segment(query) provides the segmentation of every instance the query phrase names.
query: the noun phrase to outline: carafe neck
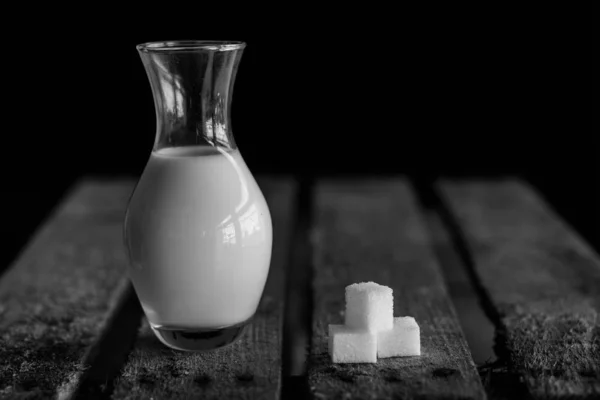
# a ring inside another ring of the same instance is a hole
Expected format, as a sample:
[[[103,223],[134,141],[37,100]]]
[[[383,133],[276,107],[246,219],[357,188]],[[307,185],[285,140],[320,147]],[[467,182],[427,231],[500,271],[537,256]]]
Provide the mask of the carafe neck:
[[[180,41],[176,42],[157,42],[138,45],[137,49],[144,65],[152,88],[156,113],[157,128],[154,151],[169,147],[196,146],[212,146],[232,149],[236,148],[231,125],[231,103],[234,83],[237,70],[245,44],[241,42]]]

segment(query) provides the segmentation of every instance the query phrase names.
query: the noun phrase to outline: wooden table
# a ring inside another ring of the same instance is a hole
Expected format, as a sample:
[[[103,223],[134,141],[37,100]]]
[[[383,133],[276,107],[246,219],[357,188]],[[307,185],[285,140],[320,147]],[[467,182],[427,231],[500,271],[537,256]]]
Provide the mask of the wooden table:
[[[513,179],[494,181],[439,181],[432,185],[413,185],[404,178],[321,179],[298,182],[289,176],[258,178],[271,209],[275,231],[272,265],[261,305],[250,330],[232,346],[205,354],[180,353],[166,348],[151,334],[126,275],[127,262],[122,241],[123,213],[134,182],[126,179],[113,181],[86,179],[75,186],[0,280],[0,399],[50,398],[119,399],[231,398],[250,399],[304,398],[321,399],[367,399],[600,398],[600,262],[598,256],[526,183]],[[370,280],[394,288],[395,315],[413,315],[421,326],[422,357],[381,359],[375,364],[332,364],[327,353],[327,325],[342,322],[345,285]],[[495,328],[495,359],[476,365],[470,351],[486,328],[472,323],[479,318]]]

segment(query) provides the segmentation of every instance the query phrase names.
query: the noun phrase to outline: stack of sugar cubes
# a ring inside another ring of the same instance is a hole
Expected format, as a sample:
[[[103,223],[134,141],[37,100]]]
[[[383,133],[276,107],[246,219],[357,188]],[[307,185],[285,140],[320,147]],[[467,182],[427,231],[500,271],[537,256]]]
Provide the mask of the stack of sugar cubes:
[[[346,305],[344,325],[329,325],[329,352],[334,363],[376,363],[378,358],[384,358],[404,356],[420,356],[420,331],[418,325],[413,317],[393,317],[393,292],[391,288],[372,282],[364,282],[347,286],[345,292]]]

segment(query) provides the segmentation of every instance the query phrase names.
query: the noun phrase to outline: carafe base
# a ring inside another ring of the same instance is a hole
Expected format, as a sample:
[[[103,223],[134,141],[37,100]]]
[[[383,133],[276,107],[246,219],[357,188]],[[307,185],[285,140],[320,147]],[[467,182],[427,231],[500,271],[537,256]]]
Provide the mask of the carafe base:
[[[228,346],[241,337],[251,322],[252,318],[237,324],[221,328],[180,328],[169,326],[158,326],[150,323],[150,326],[154,333],[161,342],[172,349],[190,352],[200,352],[209,351]]]

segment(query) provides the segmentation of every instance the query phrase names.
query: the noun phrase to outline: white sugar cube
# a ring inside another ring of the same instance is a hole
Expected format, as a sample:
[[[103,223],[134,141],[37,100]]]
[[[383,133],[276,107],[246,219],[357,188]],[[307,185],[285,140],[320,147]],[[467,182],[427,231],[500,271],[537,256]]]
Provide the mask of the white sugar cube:
[[[379,332],[377,341],[378,345],[378,357],[383,358],[405,356],[416,356],[420,355],[420,330],[418,325],[413,317],[399,317],[394,319],[394,325],[393,329]]]
[[[351,328],[360,329],[365,329],[374,332],[393,329],[393,292],[391,288],[371,282],[348,285],[345,291],[346,304],[345,319],[345,325]]]
[[[377,334],[366,330],[357,330],[349,328],[343,325],[329,325],[329,350],[333,363],[377,363]]]

